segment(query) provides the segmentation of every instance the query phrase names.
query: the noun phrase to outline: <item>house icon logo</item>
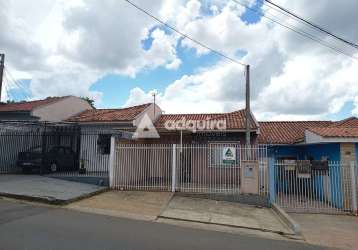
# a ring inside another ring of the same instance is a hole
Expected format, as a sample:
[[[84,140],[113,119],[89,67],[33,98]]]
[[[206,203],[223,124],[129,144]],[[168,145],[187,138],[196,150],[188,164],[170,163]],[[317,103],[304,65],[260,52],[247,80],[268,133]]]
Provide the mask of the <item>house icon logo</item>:
[[[228,148],[225,154],[225,156],[229,158],[229,157],[233,157],[233,154],[230,148]]]
[[[148,115],[149,114],[144,114],[144,115],[139,122],[139,123],[135,132],[132,138],[136,139],[145,138],[160,138],[160,137],[152,121]]]
[[[223,163],[226,164],[235,164],[236,160],[236,151],[235,147],[224,147],[223,150]]]

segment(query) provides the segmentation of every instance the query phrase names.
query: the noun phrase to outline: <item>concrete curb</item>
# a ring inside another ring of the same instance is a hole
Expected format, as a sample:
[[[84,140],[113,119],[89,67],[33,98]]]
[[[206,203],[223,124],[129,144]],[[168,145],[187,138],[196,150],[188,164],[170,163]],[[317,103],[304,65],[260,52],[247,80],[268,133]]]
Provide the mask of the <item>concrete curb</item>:
[[[107,188],[103,188],[105,189],[98,190],[94,192],[86,194],[70,199],[65,200],[59,199],[52,197],[31,196],[18,194],[4,193],[0,192],[0,196],[10,198],[34,202],[38,202],[53,205],[67,205],[73,202],[83,199],[88,198],[101,193],[110,190]]]
[[[301,236],[302,234],[300,225],[295,221],[280,207],[275,203],[272,203],[272,208],[273,210],[286,225],[297,235]]]
[[[171,217],[159,215],[158,218],[163,219],[167,219],[179,221],[193,222],[198,223],[206,224],[211,225],[224,226],[233,228],[237,228],[254,230],[264,232],[269,232],[274,233],[285,236],[292,236],[292,234],[288,234],[281,231],[278,231],[274,230],[251,227],[242,226],[234,225],[227,224],[223,223],[210,222],[197,220],[186,219]]]
[[[169,205],[171,201],[175,195],[176,194],[175,192],[171,192],[171,194],[169,198],[165,204],[164,203],[159,213],[156,217],[156,219],[160,217],[162,215]]]

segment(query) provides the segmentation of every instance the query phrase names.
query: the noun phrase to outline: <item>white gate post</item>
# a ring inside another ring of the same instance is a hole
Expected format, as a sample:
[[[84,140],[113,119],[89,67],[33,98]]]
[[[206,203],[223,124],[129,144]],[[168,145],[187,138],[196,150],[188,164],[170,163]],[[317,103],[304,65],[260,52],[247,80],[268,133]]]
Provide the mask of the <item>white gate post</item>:
[[[111,138],[110,152],[109,167],[109,187],[112,188],[114,184],[114,174],[115,156],[115,136],[112,135]]]
[[[355,163],[353,160],[350,164],[350,168],[351,184],[351,192],[352,198],[351,196],[352,204],[352,211],[353,213],[357,213],[357,187],[356,178]]]
[[[175,192],[176,186],[176,144],[173,144],[172,157],[172,187],[171,191],[174,192]]]

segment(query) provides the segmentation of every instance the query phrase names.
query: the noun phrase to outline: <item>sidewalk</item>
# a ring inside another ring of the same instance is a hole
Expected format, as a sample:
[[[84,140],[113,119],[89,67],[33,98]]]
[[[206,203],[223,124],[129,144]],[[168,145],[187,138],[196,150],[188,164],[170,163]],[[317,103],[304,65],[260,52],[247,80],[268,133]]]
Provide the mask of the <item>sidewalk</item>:
[[[175,196],[170,202],[168,206],[158,218],[162,218],[204,223],[209,224],[222,225],[241,228],[253,229],[266,232],[272,232],[287,235],[294,235],[291,229],[286,226],[270,208],[258,207],[231,202],[209,200],[205,199],[185,197]]]
[[[41,202],[60,205],[67,204],[76,200],[88,197],[97,194],[106,190],[108,188],[95,185],[69,181],[36,175],[11,175],[5,174],[0,176],[0,196],[25,200]]]
[[[168,192],[152,192],[130,191],[109,191],[90,198],[73,203],[67,206],[67,208],[73,209],[81,211],[101,214],[134,219],[154,221],[157,217],[167,205],[173,193]]]
[[[313,214],[300,214],[290,213],[289,215],[297,222],[300,224],[303,236],[307,242],[323,246],[336,248],[341,249],[358,249],[358,217],[354,216],[342,215],[335,215]]]

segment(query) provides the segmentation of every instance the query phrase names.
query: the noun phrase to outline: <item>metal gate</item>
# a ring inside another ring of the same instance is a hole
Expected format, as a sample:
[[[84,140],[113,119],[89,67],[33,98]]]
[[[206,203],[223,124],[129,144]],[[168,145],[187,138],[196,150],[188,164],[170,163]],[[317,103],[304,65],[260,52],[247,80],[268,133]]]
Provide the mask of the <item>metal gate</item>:
[[[110,176],[111,187],[116,189],[127,190],[147,190],[170,191],[211,194],[231,194],[235,195],[240,193],[240,178],[241,162],[245,160],[254,160],[259,162],[259,186],[260,194],[264,196],[268,194],[268,171],[267,150],[265,146],[257,146],[246,148],[236,143],[211,143],[205,144],[174,145],[170,144],[118,144],[113,147],[113,155]],[[235,161],[226,163],[223,160],[222,150],[229,147],[234,150]]]
[[[112,129],[104,127],[87,129],[81,128],[77,124],[63,123],[33,122],[9,122],[0,122],[0,174],[15,174],[22,173],[27,169],[35,169],[35,171],[25,171],[25,173],[40,174],[50,177],[56,177],[81,181],[89,177],[98,177],[103,181],[108,182],[108,177],[111,140],[112,135],[119,133]],[[51,169],[52,164],[56,164],[56,169]]]
[[[316,165],[311,161],[301,161],[288,160],[284,161],[277,161],[274,165],[274,178],[276,192],[275,197],[275,202],[289,212],[329,213],[349,213],[357,211],[357,195],[356,168],[355,163],[349,165],[334,161],[321,162]]]
[[[77,167],[79,147],[78,128],[79,127],[62,123],[25,122],[0,122],[0,173],[5,174],[10,174],[21,173],[28,164],[29,169],[35,166],[39,171],[39,173],[44,173],[46,170],[43,156],[55,147],[60,147],[64,150],[66,149],[72,152],[73,160],[76,161],[72,166]]]

